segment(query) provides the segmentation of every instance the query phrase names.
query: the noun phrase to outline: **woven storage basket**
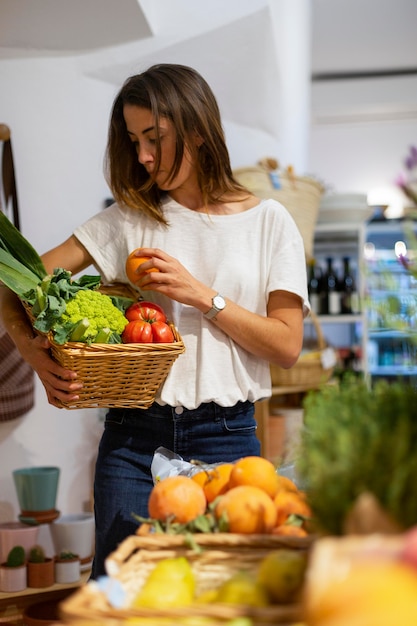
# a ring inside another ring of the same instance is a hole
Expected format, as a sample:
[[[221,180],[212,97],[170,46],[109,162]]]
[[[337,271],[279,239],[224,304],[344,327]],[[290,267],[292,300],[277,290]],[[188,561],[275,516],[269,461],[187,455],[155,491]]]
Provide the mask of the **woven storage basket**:
[[[197,594],[217,587],[235,573],[242,570],[256,571],[261,559],[275,549],[285,547],[304,551],[309,549],[313,541],[312,537],[297,537],[266,535],[239,535],[228,533],[217,534],[194,534],[193,539],[203,549],[199,552],[190,548],[184,536],[160,535],[153,537],[129,536],[106,561],[106,567],[109,574],[121,582],[127,593],[126,604],[129,605],[158,561],[167,558],[185,556],[191,563],[197,582]],[[301,611],[299,604],[277,605],[259,608],[236,605],[202,604],[178,608],[162,609],[129,608],[117,609],[111,607],[104,594],[87,584],[61,604],[61,611],[65,620],[94,617],[113,618],[125,618],[137,616],[168,617],[182,618],[186,616],[203,616],[226,620],[241,616],[250,616],[255,624],[279,624],[299,620]]]
[[[323,187],[316,179],[292,175],[287,171],[280,171],[273,168],[276,163],[273,159],[264,159],[256,166],[236,169],[233,173],[235,178],[255,195],[261,198],[272,198],[283,204],[293,218],[303,239],[306,256],[307,260],[313,257],[313,247],[314,233],[318,217],[320,201],[324,191]]]
[[[326,350],[327,346],[318,318],[312,311],[311,317],[317,336],[317,349],[308,353],[301,355],[295,365],[289,369],[285,369],[273,364],[270,365],[272,386],[284,386],[307,387],[313,389],[318,387],[329,380],[333,373],[335,367],[324,368],[322,361],[323,350]]]
[[[125,408],[148,408],[154,401],[158,390],[166,378],[174,362],[186,349],[175,326],[170,324],[174,337],[174,343],[87,344],[80,342],[68,342],[63,345],[56,345],[50,336],[51,354],[55,361],[67,369],[77,372],[77,379],[83,383],[83,387],[78,393],[79,399],[70,402],[62,401],[60,406],[67,409],[110,407]],[[137,298],[137,292],[130,289],[128,285],[103,286],[100,291],[107,294]],[[29,308],[25,307],[29,317],[33,320]]]

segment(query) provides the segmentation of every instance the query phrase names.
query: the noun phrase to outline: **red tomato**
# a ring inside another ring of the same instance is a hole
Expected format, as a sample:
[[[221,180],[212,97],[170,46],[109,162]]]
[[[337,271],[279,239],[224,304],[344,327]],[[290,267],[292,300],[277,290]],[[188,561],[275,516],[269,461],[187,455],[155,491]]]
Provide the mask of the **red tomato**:
[[[174,336],[172,331],[169,325],[161,321],[156,321],[151,324],[152,331],[154,342],[159,343],[172,343],[174,340]]]
[[[174,335],[169,325],[161,321],[148,322],[144,320],[137,319],[128,322],[122,334],[122,339],[123,343],[172,343],[174,340]]]
[[[125,313],[125,317],[130,321],[137,320],[143,320],[150,323],[157,321],[166,322],[167,320],[166,316],[162,308],[158,305],[151,302],[139,301],[134,303],[127,309]]]
[[[121,338],[123,343],[150,343],[153,341],[151,324],[143,320],[138,319],[129,322],[125,327],[122,334]]]
[[[149,307],[161,312],[164,313],[164,312],[163,308],[159,305],[153,302],[141,300],[137,302],[142,306],[147,307]]]

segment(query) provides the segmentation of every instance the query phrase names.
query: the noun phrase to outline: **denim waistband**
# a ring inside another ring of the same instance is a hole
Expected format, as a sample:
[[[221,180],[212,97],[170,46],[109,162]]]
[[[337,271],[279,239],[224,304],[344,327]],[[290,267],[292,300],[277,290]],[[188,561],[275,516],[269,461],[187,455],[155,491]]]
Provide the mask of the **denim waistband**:
[[[203,403],[194,409],[189,409],[181,406],[173,407],[169,405],[160,405],[154,402],[148,409],[117,409],[113,408],[108,410],[107,417],[123,417],[125,420],[131,417],[136,419],[142,417],[148,418],[150,417],[176,419],[187,418],[186,419],[203,417],[216,419],[230,415],[234,415],[243,411],[248,411],[254,404],[248,400],[246,401],[238,401],[235,405],[228,407],[224,407],[214,402]]]

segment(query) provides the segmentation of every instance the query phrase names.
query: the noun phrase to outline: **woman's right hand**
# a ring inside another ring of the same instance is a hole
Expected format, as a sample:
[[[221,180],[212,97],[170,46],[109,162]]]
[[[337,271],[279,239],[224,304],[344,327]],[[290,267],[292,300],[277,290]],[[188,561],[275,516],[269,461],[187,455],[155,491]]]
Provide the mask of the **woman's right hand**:
[[[50,343],[47,337],[39,336],[35,336],[25,342],[24,348],[21,344],[19,347],[23,357],[30,365],[39,377],[45,389],[49,403],[62,409],[60,402],[70,402],[78,399],[77,391],[82,388],[82,384],[76,381],[77,374],[70,370],[64,368],[54,361],[50,354]]]

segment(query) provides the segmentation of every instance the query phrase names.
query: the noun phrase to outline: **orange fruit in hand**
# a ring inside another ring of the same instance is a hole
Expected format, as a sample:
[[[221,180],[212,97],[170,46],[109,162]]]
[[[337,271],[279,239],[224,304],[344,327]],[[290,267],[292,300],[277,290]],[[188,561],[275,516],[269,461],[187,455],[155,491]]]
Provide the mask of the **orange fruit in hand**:
[[[283,525],[291,514],[310,518],[312,514],[311,508],[305,500],[302,494],[289,491],[281,490],[276,495],[274,498],[274,502],[277,512],[276,526]]]
[[[207,503],[203,488],[189,477],[180,475],[165,478],[155,484],[151,492],[148,502],[148,511],[151,518],[166,522],[169,518],[172,522],[186,523],[193,520],[204,513],[206,508]]]
[[[214,501],[216,497],[226,492],[228,488],[230,474],[234,466],[232,463],[224,463],[207,470],[203,470],[197,473],[192,477],[196,482],[202,486],[208,503],[210,503]]]
[[[149,260],[151,257],[137,256],[136,257],[136,253],[141,249],[139,248],[131,252],[126,260],[126,264],[125,268],[126,270],[126,274],[129,280],[134,283],[138,280],[138,276],[136,272],[137,268],[143,263]],[[148,273],[160,271],[156,268],[152,268],[145,271]]]
[[[229,489],[241,485],[248,485],[257,487],[264,490],[272,499],[278,491],[279,483],[279,477],[273,463],[264,457],[248,456],[240,459],[235,463],[229,478]]]
[[[230,489],[220,497],[215,509],[215,514],[217,519],[223,517],[227,520],[229,532],[246,534],[261,533],[270,533],[276,524],[277,511],[273,501],[267,493],[258,487],[247,485],[242,485]]]

